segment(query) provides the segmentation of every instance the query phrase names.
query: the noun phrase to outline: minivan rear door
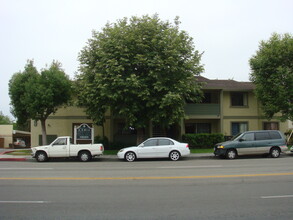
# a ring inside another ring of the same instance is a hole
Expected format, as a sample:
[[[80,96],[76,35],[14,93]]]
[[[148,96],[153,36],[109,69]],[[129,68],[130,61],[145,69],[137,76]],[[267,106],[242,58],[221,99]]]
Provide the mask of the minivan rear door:
[[[269,153],[270,149],[272,145],[272,140],[269,134],[269,132],[265,131],[263,132],[256,132],[255,135],[255,147],[256,153],[260,153],[258,154],[265,153]]]

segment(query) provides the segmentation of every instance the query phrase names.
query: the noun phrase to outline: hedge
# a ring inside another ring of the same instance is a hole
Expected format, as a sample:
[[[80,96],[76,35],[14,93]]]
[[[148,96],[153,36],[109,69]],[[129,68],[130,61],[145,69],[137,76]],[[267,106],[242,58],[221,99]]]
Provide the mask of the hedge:
[[[222,134],[214,134],[203,133],[199,134],[184,134],[182,137],[183,142],[184,142],[188,143],[190,148],[212,148],[217,143],[223,142],[224,140],[224,135]]]

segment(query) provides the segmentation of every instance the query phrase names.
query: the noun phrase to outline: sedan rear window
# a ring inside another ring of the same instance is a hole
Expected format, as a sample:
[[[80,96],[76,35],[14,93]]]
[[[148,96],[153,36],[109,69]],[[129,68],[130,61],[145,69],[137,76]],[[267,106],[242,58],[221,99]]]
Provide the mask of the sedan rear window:
[[[158,145],[174,145],[174,143],[169,140],[165,139],[159,139]]]

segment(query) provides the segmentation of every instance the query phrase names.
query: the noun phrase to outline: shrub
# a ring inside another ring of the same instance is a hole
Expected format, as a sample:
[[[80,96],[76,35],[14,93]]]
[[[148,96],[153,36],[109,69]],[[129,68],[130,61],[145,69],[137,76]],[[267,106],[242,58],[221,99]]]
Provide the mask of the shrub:
[[[100,136],[95,136],[94,141],[94,143],[102,143],[104,147],[109,147],[109,141],[107,137],[105,135],[103,138]]]
[[[217,143],[223,142],[224,140],[224,135],[222,134],[212,134],[203,133],[199,134],[184,134],[182,137],[183,141],[188,143],[191,149],[192,148],[211,148]]]

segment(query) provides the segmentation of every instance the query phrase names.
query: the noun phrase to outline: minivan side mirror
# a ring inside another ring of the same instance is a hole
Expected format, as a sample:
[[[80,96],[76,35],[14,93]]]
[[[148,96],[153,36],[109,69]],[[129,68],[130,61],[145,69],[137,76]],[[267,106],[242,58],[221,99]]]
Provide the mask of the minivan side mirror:
[[[241,138],[240,137],[239,142],[241,142],[245,141],[245,140]]]

